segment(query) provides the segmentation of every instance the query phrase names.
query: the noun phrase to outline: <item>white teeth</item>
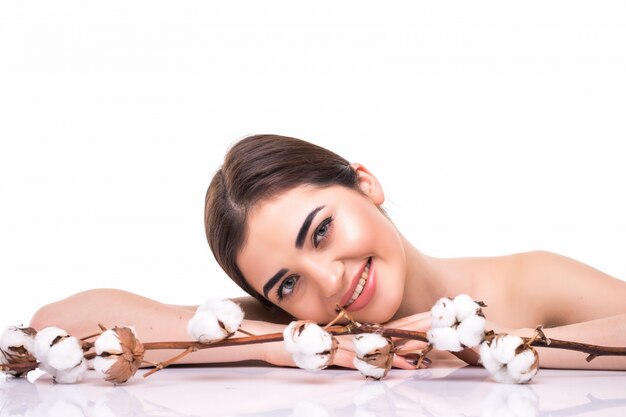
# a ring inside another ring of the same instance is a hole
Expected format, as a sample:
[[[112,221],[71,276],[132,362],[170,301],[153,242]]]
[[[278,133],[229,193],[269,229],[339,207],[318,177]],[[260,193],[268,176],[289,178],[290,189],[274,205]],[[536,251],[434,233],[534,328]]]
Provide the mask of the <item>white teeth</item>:
[[[350,306],[360,295],[364,287],[368,277],[370,266],[370,262],[368,261],[364,270],[361,275],[360,279],[355,289],[355,290],[347,304],[343,308]]]

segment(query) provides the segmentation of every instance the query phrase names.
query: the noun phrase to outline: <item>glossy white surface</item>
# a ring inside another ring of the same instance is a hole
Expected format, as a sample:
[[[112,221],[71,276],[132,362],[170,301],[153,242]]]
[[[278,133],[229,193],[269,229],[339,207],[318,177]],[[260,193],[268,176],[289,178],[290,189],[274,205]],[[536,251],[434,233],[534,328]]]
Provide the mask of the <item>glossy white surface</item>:
[[[626,416],[626,372],[542,370],[530,385],[505,385],[492,382],[484,369],[475,367],[458,368],[455,363],[440,363],[427,370],[411,371],[392,370],[384,381],[365,381],[356,370],[330,369],[315,373],[301,370],[258,366],[244,367],[202,367],[166,369],[146,379],[137,376],[130,384],[115,387],[103,381],[91,370],[83,382],[73,385],[54,384],[46,374],[33,384],[23,379],[0,382],[1,416],[63,416],[125,417],[136,416],[282,416],[305,417],[345,416],[356,417],[385,416],[601,416]]]

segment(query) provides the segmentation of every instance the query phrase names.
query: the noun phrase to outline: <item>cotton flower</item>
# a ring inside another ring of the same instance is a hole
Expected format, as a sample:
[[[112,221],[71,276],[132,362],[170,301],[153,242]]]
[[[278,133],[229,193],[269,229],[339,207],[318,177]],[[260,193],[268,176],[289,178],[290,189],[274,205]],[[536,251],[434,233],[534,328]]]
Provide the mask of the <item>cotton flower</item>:
[[[355,352],[353,363],[358,370],[365,376],[375,379],[381,379],[387,374],[392,365],[394,354],[392,340],[377,333],[365,333],[353,336],[353,341]]]
[[[476,315],[469,315],[462,321],[458,325],[456,329],[461,344],[467,347],[474,347],[479,345],[484,338],[484,334],[486,322],[485,317]]]
[[[33,354],[34,350],[36,330],[32,328],[21,328],[14,326],[9,326],[0,336],[0,365],[32,364],[33,368],[36,367],[36,360]],[[7,374],[17,377],[21,376],[29,370],[21,371],[8,370]]]
[[[105,331],[96,339],[94,346],[97,355],[94,361],[94,367],[96,371],[105,376],[105,380],[117,384],[124,383],[135,374],[142,362],[145,350],[142,344],[137,338],[133,328],[129,327],[116,327]]]
[[[439,350],[460,351],[467,347],[474,347],[479,345],[484,340],[485,326],[486,322],[481,308],[484,304],[474,301],[469,295],[459,295],[452,299],[445,297],[438,300],[433,306],[431,310],[431,328],[427,334],[429,341],[434,348]]]
[[[431,326],[434,328],[443,328],[450,327],[456,324],[456,309],[454,304],[452,300],[447,297],[443,297],[436,302],[433,306],[431,310]]]
[[[297,366],[304,369],[311,370],[319,370],[331,365],[337,348],[338,342],[332,335],[313,322],[309,321],[293,321],[287,326],[283,332],[283,336],[286,350],[290,352]]]
[[[83,356],[83,351],[81,342],[76,338],[67,334],[64,330],[54,327],[49,327],[39,331],[35,337],[34,351],[35,356],[40,363],[39,367],[46,372],[52,375],[55,382],[62,383],[74,383],[80,381],[87,369],[87,362]]]
[[[456,311],[456,321],[461,322],[467,318],[474,315],[481,314],[481,303],[475,302],[470,296],[465,294],[462,294],[455,297],[453,301],[454,306]]]
[[[244,316],[244,312],[238,304],[229,299],[209,299],[205,303],[198,307],[197,311],[188,324],[188,332],[193,339],[203,343],[211,343],[223,340],[235,333],[242,323]]]
[[[536,351],[532,346],[525,344],[520,337],[506,334],[500,334],[482,343],[480,349],[480,360],[483,365],[490,373],[496,381],[504,383],[524,383],[528,382],[536,375],[538,368],[538,355]]]
[[[428,339],[434,349],[456,352],[463,350],[459,337],[459,335],[455,328],[449,327],[443,327],[441,328],[431,328],[427,333]]]

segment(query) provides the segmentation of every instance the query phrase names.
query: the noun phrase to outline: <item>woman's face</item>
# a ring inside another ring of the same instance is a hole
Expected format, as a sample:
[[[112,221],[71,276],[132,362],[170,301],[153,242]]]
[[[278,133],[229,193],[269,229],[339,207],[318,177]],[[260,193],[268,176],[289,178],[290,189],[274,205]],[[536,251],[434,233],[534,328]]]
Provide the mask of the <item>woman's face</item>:
[[[389,320],[399,308],[403,293],[406,273],[406,262],[401,236],[395,227],[377,208],[384,198],[381,189],[378,197],[367,182],[360,182],[367,195],[341,186],[319,187],[301,186],[261,203],[248,214],[247,239],[237,259],[241,271],[253,288],[269,300],[297,318],[313,320],[319,323],[327,323],[336,316],[336,304],[342,305],[356,321],[379,323]]]

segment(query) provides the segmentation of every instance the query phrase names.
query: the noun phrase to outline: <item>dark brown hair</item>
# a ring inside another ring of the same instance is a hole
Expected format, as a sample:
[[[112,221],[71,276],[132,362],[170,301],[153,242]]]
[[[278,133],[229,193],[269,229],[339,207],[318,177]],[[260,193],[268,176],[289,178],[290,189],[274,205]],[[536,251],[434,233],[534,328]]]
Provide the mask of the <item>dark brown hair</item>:
[[[275,135],[256,135],[242,139],[231,147],[226,155],[222,166],[214,175],[206,193],[205,208],[205,226],[208,243],[218,263],[232,280],[267,307],[273,305],[250,286],[237,265],[236,258],[245,241],[247,216],[251,209],[260,202],[300,185],[312,185],[321,187],[339,185],[360,191],[356,172],[344,158],[324,148],[299,139]]]

